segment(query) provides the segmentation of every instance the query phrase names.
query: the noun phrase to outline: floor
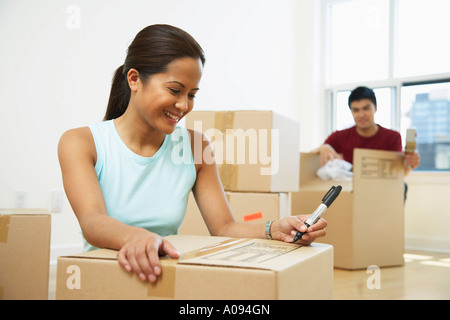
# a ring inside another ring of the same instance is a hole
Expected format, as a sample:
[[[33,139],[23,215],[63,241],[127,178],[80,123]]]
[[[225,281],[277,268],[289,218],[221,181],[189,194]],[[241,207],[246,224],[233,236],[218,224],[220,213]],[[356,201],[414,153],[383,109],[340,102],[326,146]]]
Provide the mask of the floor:
[[[450,254],[423,252],[407,251],[404,256],[405,260],[405,265],[400,267],[384,268],[378,270],[362,270],[352,271],[337,269],[334,270],[334,299],[341,300],[407,300],[411,299],[426,300],[432,299],[445,300],[450,299]],[[56,265],[50,266],[49,299],[55,300],[56,276]]]
[[[350,271],[335,269],[334,274],[334,299],[345,300],[376,300],[380,299],[385,300],[408,300],[412,299],[423,300],[435,299],[442,300],[446,300],[450,299],[450,254],[423,252],[407,251],[404,255],[405,262],[404,266],[379,269],[379,290],[375,285],[374,271],[361,270],[355,271]]]
[[[56,264],[52,264],[50,265],[49,278],[49,290],[48,299],[51,300],[55,300],[56,286]]]

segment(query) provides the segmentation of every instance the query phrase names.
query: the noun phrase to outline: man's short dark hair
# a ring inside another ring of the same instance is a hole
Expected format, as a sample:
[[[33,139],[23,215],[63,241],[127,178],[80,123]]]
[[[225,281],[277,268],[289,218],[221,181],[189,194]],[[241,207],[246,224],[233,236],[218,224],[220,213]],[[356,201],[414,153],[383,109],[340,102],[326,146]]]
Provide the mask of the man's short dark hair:
[[[349,97],[348,101],[349,109],[352,102],[357,101],[364,99],[369,99],[375,106],[376,108],[377,104],[377,103],[375,94],[373,90],[366,87],[358,87],[352,91]]]

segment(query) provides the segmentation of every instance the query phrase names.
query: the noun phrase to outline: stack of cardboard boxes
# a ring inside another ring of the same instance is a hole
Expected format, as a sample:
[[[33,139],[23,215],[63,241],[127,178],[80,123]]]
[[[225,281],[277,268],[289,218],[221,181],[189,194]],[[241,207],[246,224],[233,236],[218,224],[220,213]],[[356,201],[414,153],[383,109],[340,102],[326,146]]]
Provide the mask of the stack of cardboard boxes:
[[[236,221],[248,223],[265,223],[269,220],[276,220],[290,215],[290,192],[298,191],[299,171],[299,126],[297,122],[270,111],[193,111],[186,117],[186,127],[204,133],[214,148],[215,160],[218,165],[219,174],[232,212]],[[185,219],[178,233],[185,235],[210,235],[191,192]]]

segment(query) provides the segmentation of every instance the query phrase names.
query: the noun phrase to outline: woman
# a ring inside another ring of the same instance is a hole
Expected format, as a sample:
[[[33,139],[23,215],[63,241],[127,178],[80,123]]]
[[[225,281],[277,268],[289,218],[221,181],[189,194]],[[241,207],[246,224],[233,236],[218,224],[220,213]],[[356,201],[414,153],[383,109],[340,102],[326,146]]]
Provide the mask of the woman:
[[[128,49],[125,63],[115,73],[104,121],[65,132],[60,139],[58,151],[65,191],[80,224],[85,241],[86,251],[96,247],[117,249],[119,264],[128,271],[134,271],[141,280],[154,282],[161,271],[158,255],[168,255],[173,258],[180,257],[177,251],[163,236],[176,233],[184,217],[189,192],[192,190],[210,233],[216,236],[265,238],[267,234],[276,240],[291,242],[297,231],[308,231],[298,243],[308,245],[318,237],[325,235],[326,222],[322,220],[307,229],[303,222],[306,217],[290,217],[265,225],[247,224],[235,222],[227,202],[215,163],[201,159],[193,159],[194,141],[202,141],[202,150],[209,147],[209,141],[200,133],[177,126],[178,122],[192,110],[195,96],[198,91],[205,60],[202,49],[192,37],[182,30],[168,25],[154,25],[145,28],[138,33]]]

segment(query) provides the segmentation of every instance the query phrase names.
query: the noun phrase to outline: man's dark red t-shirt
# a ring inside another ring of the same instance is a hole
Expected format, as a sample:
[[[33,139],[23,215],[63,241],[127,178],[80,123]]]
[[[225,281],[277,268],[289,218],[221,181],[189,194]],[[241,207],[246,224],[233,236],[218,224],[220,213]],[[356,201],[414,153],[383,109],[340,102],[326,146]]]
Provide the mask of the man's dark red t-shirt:
[[[325,144],[328,144],[334,148],[337,153],[343,154],[344,160],[353,164],[353,150],[356,148],[381,150],[402,152],[402,143],[400,134],[396,131],[388,129],[378,125],[379,129],[373,137],[366,138],[359,135],[356,130],[356,126],[346,129],[340,131],[336,131],[333,133],[326,139]]]

